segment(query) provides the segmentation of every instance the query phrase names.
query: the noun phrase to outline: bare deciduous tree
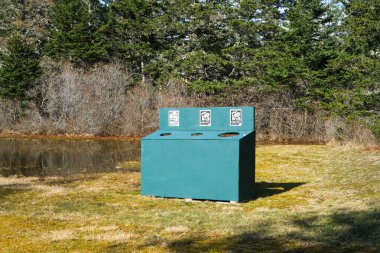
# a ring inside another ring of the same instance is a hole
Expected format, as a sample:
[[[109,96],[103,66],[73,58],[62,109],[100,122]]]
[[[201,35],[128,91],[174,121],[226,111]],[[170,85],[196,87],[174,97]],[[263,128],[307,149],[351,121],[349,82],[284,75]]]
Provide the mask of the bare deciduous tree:
[[[158,109],[164,107],[188,107],[221,106],[252,105],[256,107],[256,124],[257,140],[261,142],[284,143],[323,143],[336,140],[342,141],[349,140],[364,144],[374,143],[376,140],[369,130],[357,122],[348,122],[338,117],[334,118],[329,118],[321,111],[310,112],[296,108],[290,94],[273,94],[263,95],[250,88],[241,94],[231,94],[228,100],[213,100],[206,96],[189,93],[185,83],[180,80],[171,80],[166,85],[159,87],[154,87],[147,82],[132,85],[130,74],[122,64],[116,62],[109,64],[97,66],[87,71],[77,70],[68,64],[54,65],[49,68],[42,80],[42,84],[34,92],[39,94],[38,103],[29,103],[26,110],[21,105],[12,101],[0,100],[0,131],[12,131],[26,133],[37,133],[58,134],[56,133],[99,135],[141,135],[152,131],[158,127]]]

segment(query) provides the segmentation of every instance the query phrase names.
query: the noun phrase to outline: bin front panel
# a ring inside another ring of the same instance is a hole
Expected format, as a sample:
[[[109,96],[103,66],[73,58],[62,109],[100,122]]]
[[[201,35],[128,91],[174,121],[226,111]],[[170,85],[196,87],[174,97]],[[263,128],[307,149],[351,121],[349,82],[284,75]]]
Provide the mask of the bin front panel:
[[[239,140],[226,142],[221,142],[217,140],[149,140],[142,140],[142,150],[141,191],[142,195],[169,197],[189,198],[196,199],[231,200],[239,201]]]

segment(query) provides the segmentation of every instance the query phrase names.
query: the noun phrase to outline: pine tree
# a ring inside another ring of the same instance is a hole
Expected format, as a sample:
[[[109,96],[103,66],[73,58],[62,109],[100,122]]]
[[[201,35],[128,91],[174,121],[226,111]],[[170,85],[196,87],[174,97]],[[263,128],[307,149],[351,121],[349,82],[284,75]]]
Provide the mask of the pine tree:
[[[31,0],[25,1],[3,0],[0,3],[0,47],[3,46],[2,39],[6,40],[15,30],[24,36],[30,42],[36,45],[38,50],[40,46],[44,43],[49,25],[49,16],[51,0]]]
[[[245,86],[253,86],[258,90],[286,91],[286,84],[292,81],[293,76],[289,71],[294,65],[293,61],[284,61],[285,55],[274,45],[275,39],[278,39],[280,32],[280,24],[281,14],[280,10],[283,5],[280,1],[241,1],[228,9],[228,26],[231,31],[230,41],[232,42],[223,51],[223,56],[228,59],[233,68],[228,75],[230,80],[238,90]],[[292,67],[286,65],[292,63]]]
[[[380,88],[380,15],[380,3],[377,1],[371,1],[353,0],[346,2],[344,9],[346,17],[342,26],[344,43],[341,49],[336,51],[340,56],[330,62],[326,73],[326,77],[324,81],[326,85],[330,84],[329,94],[325,104],[338,113],[348,115],[367,111],[380,110],[379,105],[375,98]]]
[[[8,53],[0,55],[1,64],[0,71],[0,97],[21,101],[27,99],[26,93],[38,83],[36,82],[43,72],[39,64],[39,56],[36,52],[35,48],[27,43],[25,41],[20,35],[14,33],[9,40],[8,45]]]
[[[91,0],[86,3],[82,0],[57,0],[56,4],[53,9],[52,20],[53,28],[45,48],[46,53],[50,56],[57,59],[67,59],[76,64],[87,63],[93,63],[103,59],[106,53],[95,34],[104,18],[104,11],[99,1]]]
[[[342,50],[339,51],[339,57],[330,63],[326,78],[326,82],[334,85],[334,89],[331,89],[329,99],[326,104],[330,105],[330,109],[342,115],[364,122],[372,129],[376,136],[380,137],[380,36],[380,2],[376,0],[363,1],[363,0],[344,1],[344,11],[346,16],[343,23],[342,30],[344,44]]]
[[[338,53],[341,47],[337,34],[340,22],[339,18],[341,14],[340,10],[333,5],[320,0],[313,0],[311,1],[303,0],[288,3],[288,10],[285,15],[287,21],[281,37],[278,41],[279,50],[286,54],[285,62],[295,62],[295,68],[288,68],[293,71],[294,81],[287,83],[297,100],[299,106],[306,107],[310,109],[317,107],[324,107],[331,92],[335,88],[330,84],[326,82],[326,74],[328,70],[330,62],[338,57]]]
[[[156,39],[160,44],[160,50],[146,67],[146,72],[154,79],[156,84],[163,83],[171,78],[178,78],[187,83],[194,89],[202,91],[210,90],[214,86],[220,86],[219,84],[225,80],[228,72],[228,65],[221,55],[222,49],[226,47],[228,43],[229,32],[226,21],[226,17],[223,13],[228,5],[230,1],[204,1],[184,0],[168,1],[161,1],[161,11],[159,17],[155,19],[156,27]]]
[[[117,0],[109,2],[107,21],[99,30],[98,34],[101,38],[102,44],[110,54],[110,56],[118,58],[128,63],[130,69],[144,79],[145,73],[145,65],[149,63],[161,49],[161,45],[156,36],[157,25],[155,21],[161,14],[160,5],[158,1],[148,0]]]
[[[17,15],[17,5],[18,4],[13,1],[9,0],[4,0],[0,1],[0,37],[2,37],[8,35],[12,28],[12,23],[16,21]]]
[[[377,0],[370,0],[366,1],[360,0],[352,0],[348,1],[345,1],[345,12],[347,16],[345,20],[345,29],[347,32],[346,42],[349,47],[350,52],[354,54],[364,54],[369,57],[374,58],[380,58],[380,2]]]

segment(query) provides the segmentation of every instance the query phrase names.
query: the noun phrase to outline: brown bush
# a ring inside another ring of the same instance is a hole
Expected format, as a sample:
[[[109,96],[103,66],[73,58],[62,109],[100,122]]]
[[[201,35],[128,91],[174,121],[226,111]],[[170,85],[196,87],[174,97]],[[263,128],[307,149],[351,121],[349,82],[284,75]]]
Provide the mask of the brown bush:
[[[221,98],[189,93],[185,83],[180,80],[171,80],[165,86],[155,87],[147,82],[132,85],[130,74],[123,65],[117,62],[97,66],[87,71],[75,69],[69,64],[63,63],[59,66],[46,62],[44,67],[46,73],[38,90],[33,90],[31,94],[40,94],[40,98],[37,103],[29,103],[26,110],[18,103],[0,99],[0,131],[8,131],[37,134],[73,134],[110,136],[111,135],[142,135],[155,130],[158,126],[158,109],[164,107],[194,107],[217,106],[237,106],[250,105],[256,107],[256,123],[257,141],[261,143],[310,143],[343,142],[349,141],[361,144],[370,145],[376,143],[376,139],[368,129],[356,122],[347,122],[344,118],[336,117],[329,117],[322,111],[309,112],[305,110],[296,109],[290,94],[262,93],[250,88],[237,93],[231,92],[229,96]]]
[[[22,114],[22,110],[20,104],[13,101],[2,99],[0,99],[0,129],[12,129]]]
[[[75,69],[69,65],[65,64],[58,75],[51,74],[46,77],[41,88],[42,99],[41,106],[46,114],[50,133],[58,133],[56,132],[79,134],[106,135],[119,134],[123,127],[122,121],[122,117],[125,110],[126,100],[126,92],[131,85],[128,72],[118,63],[114,63],[96,67],[87,72]]]

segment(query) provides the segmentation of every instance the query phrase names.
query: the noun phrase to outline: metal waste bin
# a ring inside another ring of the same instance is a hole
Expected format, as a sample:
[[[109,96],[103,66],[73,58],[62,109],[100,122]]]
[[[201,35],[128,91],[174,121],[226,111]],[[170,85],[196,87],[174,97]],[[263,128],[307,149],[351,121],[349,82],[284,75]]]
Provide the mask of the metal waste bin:
[[[215,108],[164,108],[160,110],[159,130],[143,138],[141,144],[141,194],[148,196],[183,198],[225,201],[242,201],[251,199],[254,194],[255,168],[255,112],[254,107],[219,107]]]

